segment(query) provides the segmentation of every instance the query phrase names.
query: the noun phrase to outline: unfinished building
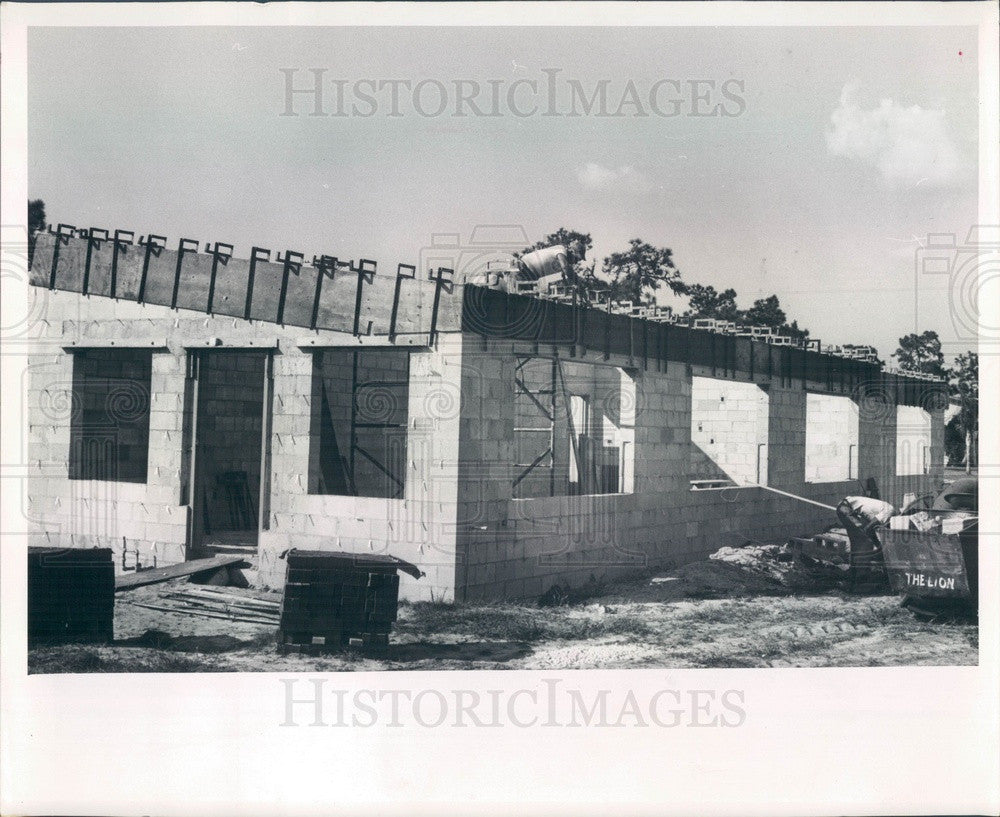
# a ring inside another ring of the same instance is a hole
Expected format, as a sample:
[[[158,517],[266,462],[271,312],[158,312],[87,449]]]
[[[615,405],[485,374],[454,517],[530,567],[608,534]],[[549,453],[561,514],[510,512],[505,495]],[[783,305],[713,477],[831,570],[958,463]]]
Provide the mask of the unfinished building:
[[[941,385],[883,371],[873,363],[473,286],[443,270],[419,273],[405,264],[387,275],[365,260],[353,265],[322,255],[309,264],[291,250],[276,259],[258,247],[243,261],[224,243],[205,248],[185,238],[174,251],[157,235],[135,243],[132,233],[62,227],[37,236],[30,277],[43,306],[30,367],[28,450],[30,476],[24,501],[31,544],[114,548],[119,570],[178,562],[215,547],[253,550],[262,585],[281,587],[284,552],[292,547],[392,554],[420,565],[425,578],[402,577],[401,594],[410,599],[458,600],[537,595],[557,583],[570,586],[702,558],[719,547],[812,533],[832,522],[829,512],[767,490],[772,487],[832,505],[873,478],[883,498],[899,505],[906,493],[930,493],[943,479],[943,407]]]

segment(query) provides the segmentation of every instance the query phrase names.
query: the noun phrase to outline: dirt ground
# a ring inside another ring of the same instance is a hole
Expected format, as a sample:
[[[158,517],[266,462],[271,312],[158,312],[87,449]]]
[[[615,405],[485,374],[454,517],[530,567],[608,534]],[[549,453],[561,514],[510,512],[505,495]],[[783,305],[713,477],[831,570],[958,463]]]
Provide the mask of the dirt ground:
[[[778,557],[778,548],[757,552],[722,550],[711,559],[621,583],[548,593],[545,606],[529,602],[464,605],[402,603],[387,654],[376,658],[354,651],[322,656],[277,654],[276,626],[229,621],[147,609],[135,603],[155,604],[188,582],[185,578],[116,595],[114,643],[100,646],[76,645],[37,648],[29,651],[29,672],[329,671],[733,667],[809,667],[935,665],[975,665],[978,661],[978,625],[962,621],[920,622],[891,595],[854,595],[845,591],[835,569],[819,572]],[[254,591],[227,588],[227,592],[255,595]],[[260,597],[280,599],[277,594],[256,593]]]

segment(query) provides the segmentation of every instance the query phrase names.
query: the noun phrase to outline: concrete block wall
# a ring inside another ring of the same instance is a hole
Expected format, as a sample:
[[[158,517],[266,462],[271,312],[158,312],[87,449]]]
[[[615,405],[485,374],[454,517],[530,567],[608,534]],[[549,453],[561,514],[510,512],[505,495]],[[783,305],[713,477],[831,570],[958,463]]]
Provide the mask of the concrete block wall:
[[[900,475],[918,475],[924,473],[929,464],[932,441],[932,420],[930,412],[919,406],[897,406],[896,415],[896,472]]]
[[[187,379],[187,349],[261,349],[274,353],[268,528],[261,532],[259,550],[260,577],[266,585],[282,586],[285,566],[279,555],[292,546],[391,553],[419,564],[428,575],[419,581],[402,576],[402,597],[453,599],[455,584],[454,546],[461,356],[461,337],[442,334],[436,352],[417,347],[410,360],[408,472],[403,500],[310,495],[308,481],[311,440],[313,348],[357,344],[351,335],[297,328],[100,297],[85,298],[76,293],[39,290],[42,306],[35,340],[28,358],[25,512],[28,518],[29,544],[72,547],[113,547],[120,570],[122,549],[139,552],[143,565],[176,563],[186,558],[187,525],[185,407],[191,393]],[[67,345],[103,347],[113,343],[123,347],[140,346],[151,349],[148,467],[144,483],[68,479],[74,354]],[[385,338],[364,338],[369,346],[385,345]],[[302,340],[315,345],[300,349]]]
[[[271,501],[268,529],[261,532],[258,554],[260,579],[263,586],[282,587],[285,567],[281,554],[290,548],[329,549],[367,554],[387,553],[417,564],[427,575],[419,580],[401,574],[400,595],[411,600],[453,601],[455,592],[455,529],[462,338],[456,335],[441,335],[436,349],[413,351],[410,356],[407,407],[407,450],[403,498],[326,495],[309,492],[310,455],[314,448],[313,355],[277,356],[274,365],[275,408],[273,418],[271,465]]]
[[[351,336],[329,331],[318,332],[65,292],[46,292],[40,335],[30,357],[27,502],[32,544],[125,547],[161,564],[184,559],[187,521],[185,421],[187,348],[260,348],[273,352],[273,396],[267,519],[258,547],[262,583],[280,587],[285,569],[280,554],[292,546],[394,554],[419,564],[428,575],[419,581],[402,577],[403,598],[444,600],[536,595],[555,583],[575,585],[700,558],[720,547],[814,532],[834,521],[829,512],[757,489],[690,491],[692,438],[692,377],[718,377],[710,368],[674,363],[643,367],[622,356],[589,353],[575,361],[626,370],[635,381],[635,491],[625,494],[512,499],[515,353],[552,355],[556,349],[444,332],[434,348],[414,347],[408,365],[406,488],[401,499],[321,495],[309,492],[315,410],[313,349],[357,344]],[[69,480],[68,469],[72,407],[72,354],[62,347],[74,341],[81,345],[142,345],[152,349],[148,464],[145,483]],[[831,504],[858,489],[855,481],[806,483],[806,417],[809,392],[824,393],[824,384],[763,379],[755,378],[768,397],[768,484]],[[942,480],[944,411],[931,409],[931,474],[896,476],[896,410],[859,401],[859,477],[876,476],[884,498],[898,505],[905,494],[932,491]],[[385,344],[384,339],[363,338],[363,345]]]
[[[812,393],[807,395],[806,414],[806,482],[838,482],[857,476],[859,433],[858,404],[847,396]]]
[[[781,542],[790,536],[812,534],[837,521],[830,511],[757,488],[692,491],[692,378],[716,376],[709,368],[670,363],[660,372],[655,365],[631,369],[637,388],[635,420],[636,458],[635,490],[632,494],[545,497],[512,500],[510,434],[515,419],[511,387],[516,353],[534,353],[536,347],[467,337],[463,383],[457,548],[459,599],[534,596],[557,584],[573,586],[700,559],[724,545],[738,546],[748,541]],[[806,416],[809,393],[823,390],[820,383],[769,380],[758,375],[755,386],[746,376],[728,381],[738,390],[766,390],[767,401],[754,397],[755,406],[767,405],[768,484],[831,505],[860,489],[856,480],[806,483]],[[941,481],[943,418],[936,418],[935,470],[927,476],[895,476],[895,414],[887,420],[881,411],[859,413],[860,477],[875,476],[884,497],[898,505],[907,491],[931,490]],[[578,360],[628,368],[630,360],[593,354]],[[495,427],[479,421],[487,406],[502,420]],[[502,459],[484,465],[480,452],[498,449]],[[567,352],[543,345],[536,352],[543,356]]]
[[[148,453],[144,483],[69,478],[73,403],[74,355],[63,347],[71,343],[105,345],[112,341],[140,344],[154,337],[163,337],[176,318],[168,309],[158,320],[134,304],[121,305],[105,298],[86,301],[74,293],[49,292],[45,295],[29,365],[26,397],[29,416],[27,502],[29,517],[29,544],[71,547],[112,547],[120,570],[123,551],[128,551],[131,564],[137,552],[143,565],[172,563],[185,559],[186,509],[179,501],[182,446],[182,421],[185,368],[183,359],[172,353],[153,351],[150,364]],[[100,360],[100,349],[92,355]]]
[[[860,410],[859,451],[859,475],[863,480],[870,476],[877,476],[880,496],[900,508],[908,494],[919,496],[938,491],[944,480],[944,410],[931,401],[931,405],[918,409],[926,412],[930,419],[929,443],[926,458],[928,465],[927,473],[907,473],[899,467],[899,448],[901,431],[898,417],[908,415],[911,409],[920,408],[889,403],[860,400],[859,405]]]
[[[767,484],[766,447],[768,440],[769,402],[767,393],[754,384],[716,378],[692,377],[691,439],[692,443],[690,471],[693,479],[729,478],[737,484]]]

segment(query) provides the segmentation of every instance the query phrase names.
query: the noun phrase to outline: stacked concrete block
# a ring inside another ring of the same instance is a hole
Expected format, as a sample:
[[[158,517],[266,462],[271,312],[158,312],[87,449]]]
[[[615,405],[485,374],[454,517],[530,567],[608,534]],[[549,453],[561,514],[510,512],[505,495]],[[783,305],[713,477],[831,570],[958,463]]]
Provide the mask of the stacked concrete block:
[[[448,361],[437,364],[438,353],[426,353],[422,384],[411,390],[411,444],[416,455],[407,465],[412,472],[406,498],[393,503],[375,499],[309,496],[308,489],[311,450],[313,355],[308,344],[357,346],[355,338],[328,331],[314,332],[257,321],[205,315],[164,307],[47,291],[37,354],[31,356],[27,391],[31,420],[26,445],[29,466],[25,503],[30,519],[32,544],[115,548],[116,565],[138,561],[144,566],[182,561],[187,557],[188,515],[186,490],[190,440],[184,436],[190,421],[190,382],[187,378],[189,351],[239,349],[274,354],[267,529],[261,533],[260,558],[263,578],[279,586],[285,565],[276,557],[286,548],[307,541],[332,549],[385,550],[421,563],[428,553],[428,577],[418,582],[408,578],[417,598],[448,598],[454,594],[454,555],[448,544],[456,512],[454,490],[461,360],[460,347],[443,336],[439,348],[453,347]],[[144,483],[69,479],[70,434],[73,399],[73,344],[99,353],[112,344],[128,349],[149,349],[151,360],[148,462]],[[230,374],[240,382],[224,383],[236,403],[251,402],[239,395],[262,381],[256,371],[241,371],[239,365]],[[243,440],[248,450],[259,451],[260,419],[246,412]],[[451,416],[429,416],[444,409],[452,402]],[[386,344],[385,339],[371,339],[370,345]],[[352,503],[345,513],[342,502]]]

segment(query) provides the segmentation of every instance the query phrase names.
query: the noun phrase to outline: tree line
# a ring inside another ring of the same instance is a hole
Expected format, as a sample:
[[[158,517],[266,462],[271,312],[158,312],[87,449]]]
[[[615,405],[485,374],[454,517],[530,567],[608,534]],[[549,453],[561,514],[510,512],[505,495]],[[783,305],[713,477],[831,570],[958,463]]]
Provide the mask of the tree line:
[[[689,297],[689,306],[681,317],[706,318],[738,322],[742,324],[773,327],[794,338],[807,338],[810,332],[795,321],[789,322],[776,294],[757,299],[747,310],[737,306],[737,292],[730,288],[719,292],[712,286],[683,281],[670,248],[656,247],[640,239],[631,239],[626,250],[609,254],[602,261],[599,275],[595,259],[587,263],[586,254],[593,247],[590,234],[564,228],[560,228],[521,252],[518,256],[557,244],[566,246],[568,260],[575,275],[576,287],[584,294],[604,291],[612,300],[629,301],[637,305],[651,305],[654,301],[656,291],[663,285],[675,294]]]
[[[747,310],[738,307],[736,290],[729,288],[718,292],[713,286],[683,281],[671,249],[652,245],[638,238],[630,240],[627,250],[610,254],[603,259],[598,275],[596,260],[586,261],[593,244],[591,234],[564,228],[560,228],[516,255],[559,244],[565,247],[578,290],[585,295],[601,291],[613,299],[641,305],[652,305],[657,290],[663,285],[677,295],[688,296],[689,304],[682,317],[728,320],[747,325],[772,327],[793,338],[803,339],[809,336],[809,330],[788,319],[776,294],[757,299]],[[946,367],[938,333],[929,330],[920,334],[912,333],[900,338],[898,347],[892,356],[900,368],[932,375],[947,382],[950,396],[958,410],[946,425],[945,441],[946,455],[950,464],[963,463],[967,471],[977,464],[978,424],[978,354],[972,351],[959,355],[951,366]]]

